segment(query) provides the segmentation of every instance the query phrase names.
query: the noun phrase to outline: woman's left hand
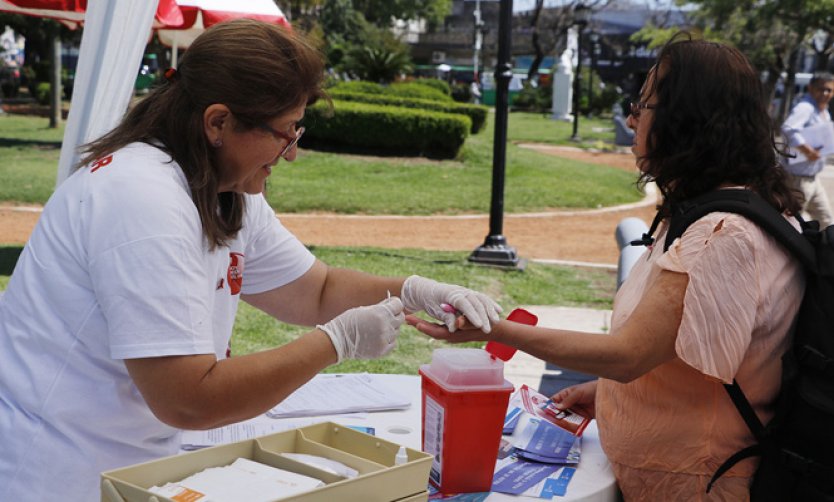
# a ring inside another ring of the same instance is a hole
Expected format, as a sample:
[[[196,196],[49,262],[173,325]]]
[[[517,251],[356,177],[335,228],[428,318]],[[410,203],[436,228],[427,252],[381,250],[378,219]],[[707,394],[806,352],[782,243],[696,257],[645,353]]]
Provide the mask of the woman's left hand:
[[[419,331],[433,338],[451,343],[460,343],[474,341],[487,341],[492,339],[491,334],[485,332],[471,324],[466,317],[462,316],[457,317],[454,322],[456,328],[454,332],[450,331],[446,325],[429,322],[414,315],[406,315],[405,322],[414,327]]]

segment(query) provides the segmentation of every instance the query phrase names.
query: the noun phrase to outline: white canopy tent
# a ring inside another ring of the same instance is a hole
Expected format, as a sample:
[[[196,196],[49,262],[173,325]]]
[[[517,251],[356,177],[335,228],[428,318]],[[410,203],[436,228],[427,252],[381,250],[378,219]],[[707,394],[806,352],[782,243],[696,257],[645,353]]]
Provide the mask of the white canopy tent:
[[[205,28],[227,19],[245,17],[288,26],[289,22],[273,0],[0,0],[0,11],[5,11],[55,19],[69,25],[83,23],[84,27],[69,114],[63,140],[57,174],[57,185],[64,181],[73,171],[80,158],[77,147],[99,137],[118,125],[129,104],[138,68],[152,29],[156,29],[162,42],[174,46],[173,57],[176,58],[177,48],[186,48]]]

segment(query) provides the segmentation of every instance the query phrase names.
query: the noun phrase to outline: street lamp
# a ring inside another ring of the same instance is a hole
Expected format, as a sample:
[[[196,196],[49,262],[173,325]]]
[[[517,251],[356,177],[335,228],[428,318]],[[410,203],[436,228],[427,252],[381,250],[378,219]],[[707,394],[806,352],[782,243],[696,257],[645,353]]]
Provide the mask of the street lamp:
[[[575,5],[573,15],[573,24],[577,29],[577,60],[576,71],[574,77],[573,104],[573,132],[570,139],[573,141],[581,141],[578,132],[578,125],[581,88],[580,77],[582,61],[581,53],[582,43],[582,32],[587,25],[591,14],[590,9],[584,3],[580,2]]]
[[[506,238],[502,235],[503,219],[504,190],[508,114],[508,103],[509,83],[512,77],[512,65],[510,61],[511,49],[512,10],[513,0],[500,0],[498,36],[498,59],[495,72],[496,92],[491,205],[490,208],[489,233],[484,242],[469,255],[469,261],[482,264],[510,268],[524,268],[525,261],[519,259],[515,249],[507,244]]]

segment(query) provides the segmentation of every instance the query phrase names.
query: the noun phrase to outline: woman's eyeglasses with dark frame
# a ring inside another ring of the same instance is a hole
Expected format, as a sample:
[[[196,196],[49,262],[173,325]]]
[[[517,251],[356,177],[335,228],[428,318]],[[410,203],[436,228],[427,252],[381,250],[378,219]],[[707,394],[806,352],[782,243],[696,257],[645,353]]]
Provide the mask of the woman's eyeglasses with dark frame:
[[[630,102],[630,112],[631,116],[635,119],[639,119],[641,114],[644,109],[655,109],[657,104],[651,104],[643,102]]]
[[[287,141],[286,146],[280,151],[280,157],[285,158],[288,153],[295,147],[305,131],[304,126],[295,129],[295,136],[277,130],[266,124],[258,124],[257,127],[271,134],[279,141],[283,140]]]

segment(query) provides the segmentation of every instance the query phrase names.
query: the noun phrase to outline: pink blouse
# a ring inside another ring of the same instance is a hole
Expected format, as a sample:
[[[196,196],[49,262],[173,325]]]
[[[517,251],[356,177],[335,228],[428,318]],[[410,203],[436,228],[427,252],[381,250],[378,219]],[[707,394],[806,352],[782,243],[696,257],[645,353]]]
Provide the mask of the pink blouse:
[[[804,279],[799,264],[775,240],[746,218],[730,213],[711,213],[693,224],[663,253],[666,225],[662,226],[655,245],[643,255],[616,296],[612,320],[612,333],[621,328],[661,269],[690,275],[685,295],[683,314],[675,345],[677,357],[627,384],[600,378],[596,398],[596,412],[602,445],[614,469],[625,500],[746,500],[749,480],[757,465],[755,458],[738,463],[717,482],[708,498],[704,493],[706,484],[717,468],[731,455],[755,441],[721,384],[736,379],[764,424],[772,417],[772,406],[780,385],[781,357],[789,345],[787,336],[804,292]]]

